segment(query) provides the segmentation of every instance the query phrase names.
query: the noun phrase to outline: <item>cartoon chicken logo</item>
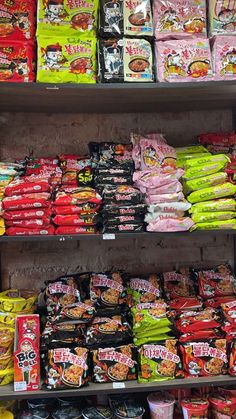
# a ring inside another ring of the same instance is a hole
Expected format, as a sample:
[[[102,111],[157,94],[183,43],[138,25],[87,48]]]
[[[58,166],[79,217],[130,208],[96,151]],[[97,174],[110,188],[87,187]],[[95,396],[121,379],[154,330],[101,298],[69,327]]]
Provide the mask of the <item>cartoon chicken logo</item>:
[[[54,71],[58,71],[61,67],[67,60],[63,55],[62,50],[62,46],[58,43],[56,44],[49,45],[45,48],[41,48],[42,56],[43,59],[45,63],[44,68],[44,69]]]
[[[45,11],[45,16],[49,23],[58,25],[64,20],[67,15],[67,13],[64,7],[64,0],[44,0],[43,4]]]

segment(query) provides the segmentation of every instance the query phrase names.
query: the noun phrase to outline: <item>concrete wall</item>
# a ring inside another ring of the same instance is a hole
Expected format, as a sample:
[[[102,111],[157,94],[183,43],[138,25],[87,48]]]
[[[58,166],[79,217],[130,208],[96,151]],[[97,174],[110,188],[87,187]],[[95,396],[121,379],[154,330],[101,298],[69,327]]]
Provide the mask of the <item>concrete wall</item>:
[[[208,267],[223,261],[233,262],[233,241],[232,236],[205,234],[201,237],[194,236],[184,237],[166,237],[162,239],[142,238],[133,239],[125,238],[118,241],[86,240],[78,242],[26,243],[2,244],[1,253],[2,288],[13,287],[27,287],[39,289],[45,279],[51,279],[62,274],[76,271],[120,268],[135,273],[141,273],[171,269],[180,265]],[[169,114],[113,114],[109,115],[45,114],[14,114],[6,113],[0,114],[0,159],[7,159],[14,157],[23,157],[33,152],[36,155],[55,155],[62,152],[74,152],[83,154],[87,152],[87,142],[93,140],[112,140],[128,141],[130,130],[143,132],[158,131],[165,133],[169,143],[177,145],[193,143],[197,135],[202,132],[228,130],[232,129],[232,117],[230,111],[210,111]]]

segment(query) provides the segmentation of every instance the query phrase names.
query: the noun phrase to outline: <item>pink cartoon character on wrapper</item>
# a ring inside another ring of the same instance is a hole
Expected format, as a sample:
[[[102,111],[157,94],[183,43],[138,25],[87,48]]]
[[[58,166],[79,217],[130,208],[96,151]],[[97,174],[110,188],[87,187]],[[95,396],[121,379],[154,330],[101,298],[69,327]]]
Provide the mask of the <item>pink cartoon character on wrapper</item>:
[[[180,54],[175,51],[172,51],[172,52],[168,54],[166,58],[165,63],[166,74],[180,76],[185,76],[186,74],[184,70],[183,69],[184,62],[182,59]]]
[[[163,31],[168,31],[173,32],[177,31],[180,27],[180,20],[175,9],[170,8],[165,11],[160,20],[161,24],[161,27]]]
[[[215,73],[215,80],[231,80],[236,78],[236,41],[235,37],[231,36],[220,36],[215,38],[213,49],[213,54]]]

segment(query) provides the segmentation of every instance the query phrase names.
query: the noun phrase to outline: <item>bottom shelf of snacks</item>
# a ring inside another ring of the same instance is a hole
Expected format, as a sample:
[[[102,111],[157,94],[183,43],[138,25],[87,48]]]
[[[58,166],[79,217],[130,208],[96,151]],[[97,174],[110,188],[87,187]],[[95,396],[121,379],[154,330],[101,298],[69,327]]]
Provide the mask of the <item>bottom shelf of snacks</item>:
[[[44,390],[28,391],[19,391],[15,392],[12,384],[2,386],[0,392],[0,400],[31,399],[35,399],[57,397],[62,397],[85,396],[103,394],[111,394],[149,392],[161,390],[181,389],[185,388],[202,387],[211,386],[211,387],[236,385],[236,377],[232,377],[228,375],[221,375],[214,377],[197,377],[182,379],[168,380],[144,384],[140,384],[135,381],[100,384],[91,383],[87,386],[78,389],[58,390],[50,391]]]

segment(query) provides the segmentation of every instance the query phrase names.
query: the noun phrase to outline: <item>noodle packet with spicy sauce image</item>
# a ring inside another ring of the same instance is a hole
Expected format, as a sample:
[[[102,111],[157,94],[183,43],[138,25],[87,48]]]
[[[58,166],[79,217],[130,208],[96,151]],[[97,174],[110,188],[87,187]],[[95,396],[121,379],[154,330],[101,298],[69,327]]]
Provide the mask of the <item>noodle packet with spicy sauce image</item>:
[[[107,272],[103,273],[92,273],[90,277],[90,299],[95,302],[98,307],[108,308],[106,307],[114,308],[117,306],[127,306],[127,293],[126,289],[124,285],[124,279],[122,273],[118,272]]]
[[[33,82],[35,78],[34,64],[35,58],[34,44],[31,42],[12,40],[8,41],[0,37],[0,82]]]
[[[236,286],[236,279],[233,273],[231,266],[228,264],[221,264],[212,269],[204,270],[193,270],[193,274],[195,278],[198,282],[200,296],[207,299],[213,297],[229,296],[235,294]]]

